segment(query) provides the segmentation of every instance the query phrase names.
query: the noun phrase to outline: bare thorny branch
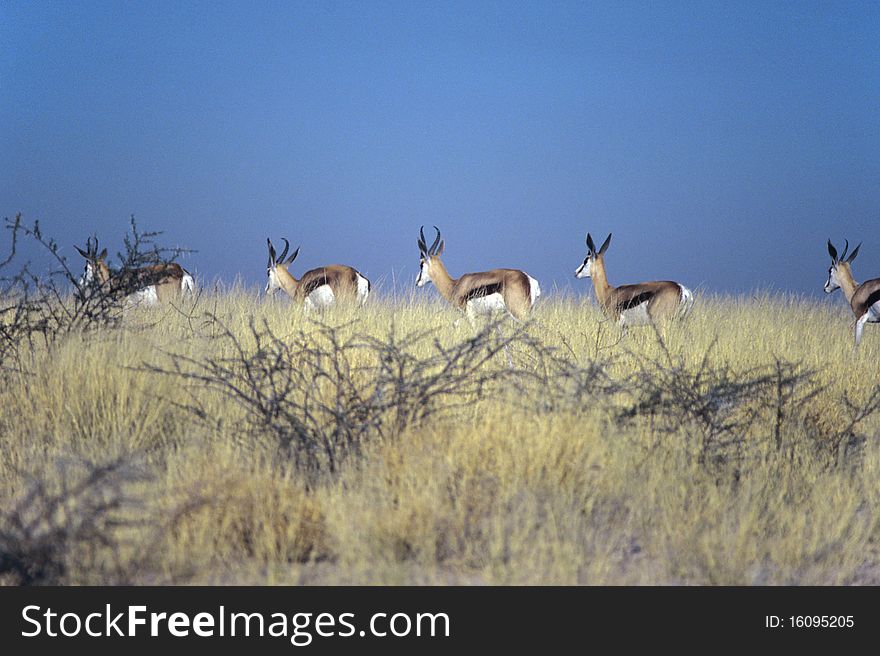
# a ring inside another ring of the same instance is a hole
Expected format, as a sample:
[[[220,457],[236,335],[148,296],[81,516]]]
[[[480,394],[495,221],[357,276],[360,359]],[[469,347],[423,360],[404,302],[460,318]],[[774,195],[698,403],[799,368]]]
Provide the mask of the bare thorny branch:
[[[14,503],[0,512],[0,574],[14,577],[15,583],[27,585],[58,584],[67,581],[71,565],[83,566],[83,560],[103,560],[100,552],[109,552],[109,562],[120,565],[106,575],[124,582],[123,569],[118,561],[121,529],[139,525],[140,500],[129,492],[130,485],[144,479],[144,474],[125,458],[103,463],[59,461],[54,464],[52,475],[28,476],[30,484]],[[57,482],[51,486],[46,483],[49,479]]]
[[[684,357],[674,355],[661,335],[656,332],[661,355],[655,357],[629,352],[638,365],[620,389],[623,400],[616,412],[617,422],[625,424],[648,419],[650,433],[658,437],[683,435],[700,464],[741,463],[745,458],[756,455],[756,449],[774,450],[794,458],[794,444],[788,436],[804,433],[795,429],[807,428],[814,449],[832,456],[830,463],[838,457],[841,444],[852,442],[857,427],[880,410],[880,385],[864,404],[852,404],[845,393],[840,401],[848,410],[852,421],[830,434],[815,430],[812,407],[819,396],[828,392],[827,386],[819,384],[816,371],[800,364],[775,358],[773,364],[738,370],[712,356],[717,344],[713,341],[696,366],[689,365]]]
[[[244,339],[211,315],[212,329],[231,355],[200,359],[168,352],[169,366],[147,365],[145,369],[154,373],[177,376],[232,399],[245,409],[245,434],[270,436],[273,446],[290,455],[298,466],[310,472],[336,472],[342,462],[358,452],[369,439],[392,439],[412,425],[423,425],[430,420],[491,395],[507,399],[535,376],[530,368],[503,366],[507,359],[497,357],[515,350],[543,355],[544,350],[522,325],[506,336],[498,336],[497,324],[488,325],[471,338],[445,347],[434,331],[417,331],[401,335],[393,328],[385,339],[357,332],[355,324],[336,326],[311,320],[306,327],[282,338],[266,325],[251,321]],[[181,405],[205,421],[211,421],[197,396]]]
[[[120,327],[128,295],[136,291],[144,281],[129,275],[136,268],[154,264],[168,264],[188,250],[161,247],[154,241],[161,233],[140,231],[132,216],[129,234],[124,237],[125,253],[118,253],[119,268],[111,271],[111,283],[102,286],[81,284],[79,275],[60,250],[59,244],[53,239],[44,235],[38,221],[27,226],[19,213],[14,219],[4,219],[4,227],[11,236],[8,254],[0,263],[0,372],[25,373],[24,361],[38,346],[49,348],[66,335],[104,328]],[[49,270],[41,275],[32,271],[30,262],[24,262],[17,270],[7,273],[19,255],[22,239],[31,240],[50,261]]]

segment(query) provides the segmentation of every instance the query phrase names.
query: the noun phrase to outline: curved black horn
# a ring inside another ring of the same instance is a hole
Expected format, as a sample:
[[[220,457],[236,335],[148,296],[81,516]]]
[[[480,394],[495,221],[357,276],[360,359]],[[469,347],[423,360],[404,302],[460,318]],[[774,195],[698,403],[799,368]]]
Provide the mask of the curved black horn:
[[[831,242],[829,237],[827,244],[829,254],[832,259],[834,263],[838,262],[838,254],[836,249]]]
[[[848,240],[845,239],[845,246],[840,256],[840,260],[845,260],[846,256],[847,256],[848,246]]]
[[[437,234],[435,239],[428,252],[432,255],[436,255],[438,246],[441,240],[441,234],[439,229],[436,225],[434,227]]]
[[[859,251],[860,245],[861,247],[861,241],[852,252],[849,256],[846,261],[848,263],[852,263],[856,257]]]
[[[283,238],[281,239],[285,242],[285,246],[282,252],[277,261],[279,262],[283,262],[289,250],[289,243],[287,239]]]
[[[269,253],[269,258],[267,268],[271,268],[275,264],[276,260],[275,257],[276,253],[270,238],[267,238],[268,249]]]

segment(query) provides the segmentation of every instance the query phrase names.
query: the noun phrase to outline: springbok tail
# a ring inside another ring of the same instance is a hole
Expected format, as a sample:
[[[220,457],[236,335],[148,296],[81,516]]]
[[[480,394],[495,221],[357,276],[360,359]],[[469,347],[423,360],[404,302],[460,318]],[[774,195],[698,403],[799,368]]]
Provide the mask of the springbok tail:
[[[529,281],[530,289],[530,301],[533,306],[541,294],[540,286],[537,280],[527,275]]]
[[[357,290],[356,294],[359,305],[364,306],[371,291],[371,285],[370,281],[358,272],[357,275]]]
[[[683,320],[692,310],[695,300],[693,293],[687,288],[679,284],[681,291],[681,299],[678,311],[678,317]]]
[[[195,284],[193,276],[188,272],[184,271],[184,275],[181,280],[181,290],[185,293],[195,294]]]

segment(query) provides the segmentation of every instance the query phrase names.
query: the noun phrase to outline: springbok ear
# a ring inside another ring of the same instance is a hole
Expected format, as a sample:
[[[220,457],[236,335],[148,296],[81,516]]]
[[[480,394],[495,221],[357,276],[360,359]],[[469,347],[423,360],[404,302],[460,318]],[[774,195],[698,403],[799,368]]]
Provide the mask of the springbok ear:
[[[90,259],[90,258],[89,254],[81,249],[77,246],[74,246],[77,251],[78,251],[80,255],[86,259]]]
[[[441,240],[438,247],[436,254],[437,258],[438,257],[443,253],[445,246],[445,240]]]
[[[285,264],[289,265],[290,264],[296,259],[300,251],[301,246],[298,246],[297,248],[290,257],[286,260]]]
[[[596,249],[592,238],[590,233],[587,233],[586,242],[587,247],[589,252],[594,253]]]
[[[832,244],[829,238],[827,244],[829,254],[832,259],[833,263],[837,263],[838,259],[838,254],[836,248]]]
[[[598,251],[598,255],[602,255],[605,253],[609,246],[611,241],[612,234],[610,232],[609,234],[605,241]]]
[[[861,243],[859,243],[859,244],[852,252],[847,258],[846,261],[848,263],[852,263],[858,254]]]
[[[101,253],[97,257],[98,260],[104,260],[107,256],[108,253],[107,248],[104,248]]]
[[[276,253],[274,248],[271,242],[270,238],[267,238],[269,257],[268,267],[271,268],[275,264],[276,260]]]

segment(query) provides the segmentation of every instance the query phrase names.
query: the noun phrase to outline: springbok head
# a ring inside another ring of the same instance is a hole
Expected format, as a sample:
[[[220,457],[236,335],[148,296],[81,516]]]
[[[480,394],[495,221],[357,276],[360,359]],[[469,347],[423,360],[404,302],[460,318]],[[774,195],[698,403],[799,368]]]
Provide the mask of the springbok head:
[[[289,258],[285,259],[289,250],[289,243],[286,238],[282,238],[285,244],[285,246],[280,256],[276,258],[276,252],[272,244],[270,239],[267,238],[269,257],[267,268],[267,273],[268,279],[265,293],[272,294],[282,287],[278,274],[278,268],[286,273],[289,265],[295,260],[301,248],[298,247]]]
[[[609,246],[612,234],[610,233],[601,247],[597,250],[589,232],[586,237],[587,254],[583,262],[578,268],[575,273],[577,278],[593,277],[593,267],[597,260],[602,259]]]
[[[80,287],[92,285],[96,283],[102,284],[108,281],[110,277],[109,268],[106,263],[107,249],[105,248],[98,255],[98,241],[96,237],[93,244],[92,238],[87,238],[87,250],[84,251],[77,246],[74,247],[86,260],[83,274],[78,281]]]
[[[861,243],[847,256],[848,244],[848,240],[845,240],[845,246],[842,253],[839,257],[836,249],[829,239],[827,244],[829,254],[832,260],[828,275],[828,279],[824,286],[825,293],[830,293],[841,287],[841,280],[845,277],[848,279],[852,279],[851,267],[850,266],[858,254]]]
[[[420,269],[416,283],[417,287],[422,287],[427,283],[432,281],[431,273],[433,268],[438,265],[440,256],[443,252],[446,242],[442,240],[440,231],[435,225],[436,237],[430,248],[427,247],[422,225],[420,229],[420,236],[418,243],[420,254]]]

